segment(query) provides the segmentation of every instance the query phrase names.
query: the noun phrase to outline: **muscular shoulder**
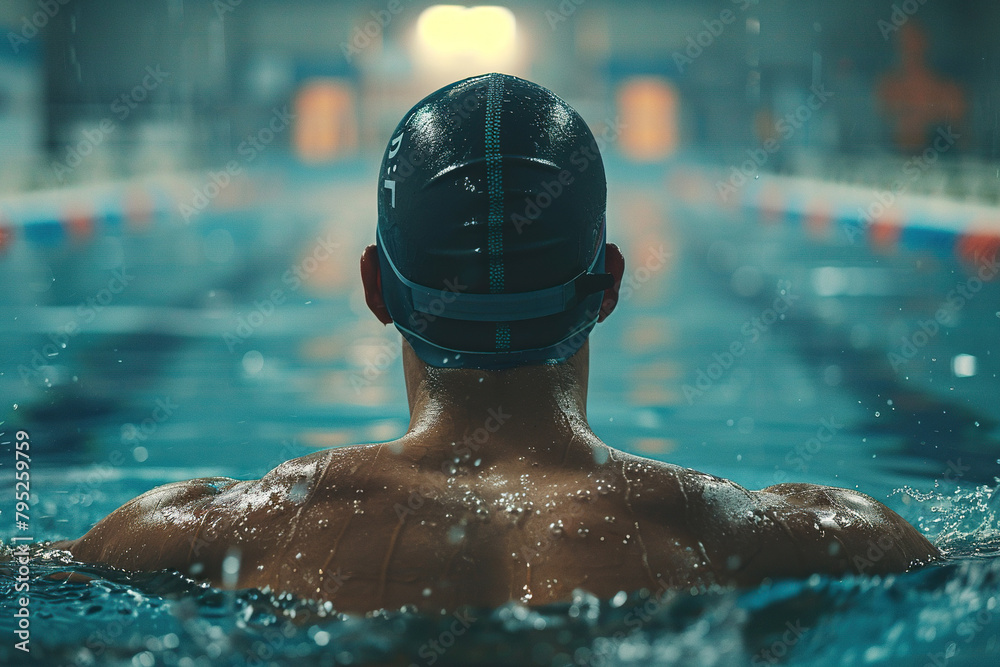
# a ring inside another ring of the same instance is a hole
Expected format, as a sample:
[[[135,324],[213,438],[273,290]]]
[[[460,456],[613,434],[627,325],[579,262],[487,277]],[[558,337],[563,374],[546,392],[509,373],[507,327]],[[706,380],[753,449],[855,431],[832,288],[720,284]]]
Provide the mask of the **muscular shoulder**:
[[[692,542],[700,543],[720,570],[720,579],[749,584],[767,577],[798,577],[816,573],[877,573],[900,572],[941,558],[940,552],[910,524],[886,506],[867,495],[852,490],[807,484],[782,484],[753,492],[729,480],[685,468],[658,464],[646,466],[639,487],[646,490],[645,502],[640,503],[643,515],[684,532]],[[622,470],[639,470],[642,465],[627,457]]]
[[[868,574],[900,572],[940,559],[941,553],[908,522],[883,504],[865,494],[853,490],[807,484],[781,484],[753,493],[760,508],[768,519],[769,534],[765,540],[778,548],[784,542],[794,549],[796,564],[789,563],[803,574],[809,571],[836,573],[846,572]]]
[[[236,479],[214,477],[171,483],[153,489],[129,501],[101,520],[87,533],[79,539],[54,545],[70,551],[78,560],[104,563],[132,569],[156,569],[155,561],[169,551],[174,544],[197,525],[204,510],[218,494],[240,484]]]

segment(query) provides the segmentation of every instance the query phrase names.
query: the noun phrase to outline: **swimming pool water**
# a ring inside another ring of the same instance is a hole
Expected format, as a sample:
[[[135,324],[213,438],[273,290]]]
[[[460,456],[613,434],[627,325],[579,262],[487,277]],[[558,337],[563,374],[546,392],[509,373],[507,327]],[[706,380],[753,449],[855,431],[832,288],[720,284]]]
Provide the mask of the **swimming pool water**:
[[[989,283],[906,363],[894,369],[887,354],[936,310],[970,269],[950,257],[928,253],[879,254],[837,238],[818,242],[790,224],[763,225],[744,211],[725,215],[675,203],[663,191],[660,174],[624,179],[609,165],[609,239],[621,244],[629,265],[620,308],[592,335],[591,425],[612,446],[733,479],[751,489],[793,480],[856,488],[888,504],[957,557],[948,565],[896,577],[778,582],[751,591],[636,595],[599,602],[581,593],[575,602],[533,610],[516,605],[439,618],[396,610],[361,619],[271,593],[208,590],[174,574],[129,575],[91,566],[70,566],[97,578],[87,583],[46,579],[69,565],[40,557],[31,564],[32,654],[13,650],[16,571],[0,564],[0,663],[148,665],[341,664],[683,665],[780,664],[993,665],[1000,654],[1000,552],[996,384],[997,286]],[[396,334],[366,312],[357,277],[357,258],[373,236],[375,216],[369,165],[359,165],[272,191],[236,210],[207,212],[189,225],[163,219],[145,230],[102,232],[85,244],[13,248],[0,262],[2,349],[0,353],[0,480],[5,498],[13,495],[11,432],[25,428],[32,440],[32,531],[37,540],[76,537],[121,503],[160,483],[200,476],[258,477],[282,460],[330,446],[392,439],[404,433],[407,417]],[[69,320],[81,328],[36,369],[32,357]],[[129,284],[99,310],[80,309],[109,285],[115,271],[124,271]],[[976,374],[956,377],[953,360],[961,354],[976,359]],[[5,542],[18,533],[4,505],[0,533]],[[743,343],[743,354],[727,357],[733,342]]]

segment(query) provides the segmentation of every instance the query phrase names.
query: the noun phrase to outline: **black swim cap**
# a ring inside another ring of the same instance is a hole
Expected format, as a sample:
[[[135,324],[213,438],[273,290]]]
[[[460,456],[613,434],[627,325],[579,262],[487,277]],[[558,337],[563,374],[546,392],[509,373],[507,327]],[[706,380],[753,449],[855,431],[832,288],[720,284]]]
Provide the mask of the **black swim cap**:
[[[429,95],[413,107],[397,126],[384,154],[378,186],[378,245],[383,297],[396,326],[425,363],[438,367],[498,369],[533,363],[555,363],[569,358],[582,346],[597,320],[604,290],[614,281],[604,270],[606,183],[604,169],[594,136],[578,113],[549,90],[517,77],[494,73],[458,81]]]

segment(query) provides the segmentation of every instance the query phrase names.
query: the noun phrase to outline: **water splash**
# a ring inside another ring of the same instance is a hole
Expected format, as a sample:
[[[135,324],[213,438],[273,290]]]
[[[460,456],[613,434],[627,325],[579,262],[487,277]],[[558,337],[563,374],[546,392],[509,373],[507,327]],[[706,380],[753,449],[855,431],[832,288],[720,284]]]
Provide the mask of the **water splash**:
[[[942,483],[936,483],[934,491],[922,492],[907,486],[895,490],[893,494],[903,494],[908,516],[935,545],[951,557],[981,557],[1000,556],[1000,477],[993,486],[983,485],[968,487],[954,485],[950,492],[944,489]]]
[[[265,590],[221,591],[172,573],[133,575],[112,569],[75,563],[63,554],[48,552],[31,560],[34,621],[62,631],[39,634],[38,648],[50,663],[127,665],[140,664],[184,664],[209,654],[218,656],[218,665],[272,661],[276,664],[304,664],[336,657],[337,664],[397,663],[402,657],[423,665],[429,640],[450,632],[448,652],[438,655],[437,665],[476,664],[487,649],[494,664],[564,665],[568,664],[617,665],[684,664],[699,667],[752,664],[840,665],[859,664],[925,664],[928,655],[950,654],[949,664],[993,664],[1000,611],[1000,558],[972,558],[895,577],[813,577],[804,581],[782,581],[748,590],[642,591],[603,601],[579,589],[568,602],[535,607],[513,601],[497,609],[475,609],[425,615],[410,608],[350,616],[339,614],[329,602],[316,603]],[[16,579],[9,564],[0,564],[0,599],[11,599]],[[11,664],[10,643],[0,646],[0,663]],[[60,580],[53,577],[71,570],[82,576],[75,580]],[[0,617],[0,632],[9,631],[11,618]],[[531,594],[530,586],[517,592]]]

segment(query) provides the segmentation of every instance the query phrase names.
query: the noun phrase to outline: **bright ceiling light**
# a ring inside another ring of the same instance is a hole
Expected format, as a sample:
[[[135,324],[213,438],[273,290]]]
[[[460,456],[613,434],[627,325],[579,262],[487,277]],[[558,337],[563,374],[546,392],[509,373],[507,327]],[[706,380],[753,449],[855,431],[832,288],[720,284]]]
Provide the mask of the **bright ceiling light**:
[[[952,366],[953,374],[957,377],[971,377],[977,374],[977,357],[967,354],[957,354],[952,361]]]
[[[485,62],[505,60],[514,55],[516,40],[516,21],[513,13],[508,8],[500,6],[479,6],[467,7],[456,5],[434,5],[424,10],[418,18],[416,29],[419,46],[424,53],[434,59],[471,58]]]

